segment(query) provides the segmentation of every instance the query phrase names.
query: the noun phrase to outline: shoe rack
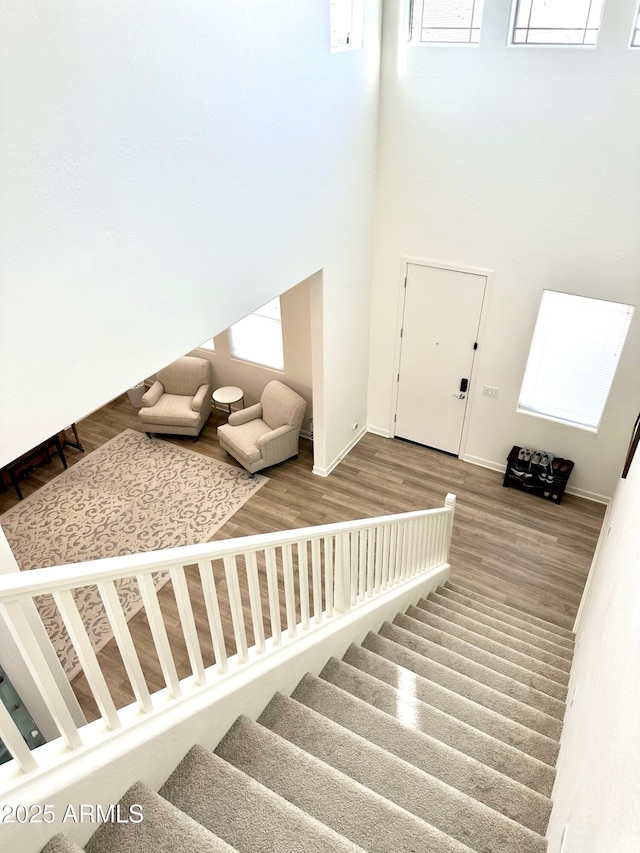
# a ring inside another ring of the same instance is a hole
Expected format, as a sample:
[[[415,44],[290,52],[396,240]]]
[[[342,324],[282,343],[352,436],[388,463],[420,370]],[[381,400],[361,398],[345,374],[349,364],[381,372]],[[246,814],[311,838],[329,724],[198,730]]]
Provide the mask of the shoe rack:
[[[503,482],[503,486],[518,489],[529,492],[556,503],[560,504],[569,478],[574,467],[574,461],[555,456],[544,451],[537,451],[524,448],[520,446],[513,446],[507,457],[507,464]]]

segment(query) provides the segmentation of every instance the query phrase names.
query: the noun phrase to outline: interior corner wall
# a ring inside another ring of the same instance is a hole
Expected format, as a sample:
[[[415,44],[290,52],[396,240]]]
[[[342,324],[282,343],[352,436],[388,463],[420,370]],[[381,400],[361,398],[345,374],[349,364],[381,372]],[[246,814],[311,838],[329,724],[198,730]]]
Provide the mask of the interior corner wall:
[[[164,3],[88,0],[3,4],[0,14],[0,322],[0,464],[8,462],[69,423],[79,419],[291,286],[323,269],[322,306],[329,316],[323,328],[321,371],[326,418],[323,454],[333,458],[350,442],[352,419],[366,415],[370,273],[378,111],[381,2],[366,3],[363,49],[329,52],[329,1],[168,0]]]
[[[576,627],[576,649],[569,687],[569,707],[565,718],[553,797],[554,804],[548,831],[549,853],[558,853],[564,836],[563,853],[581,853],[586,850],[626,853],[640,849],[640,830],[637,817],[640,798],[640,767],[637,758],[640,753],[640,670],[638,664],[638,640],[640,636],[640,527],[640,459],[636,458],[626,480],[620,480],[608,512]]]
[[[610,498],[623,463],[626,446],[640,400],[637,365],[640,361],[640,170],[637,153],[640,148],[640,50],[627,48],[637,0],[607,0],[597,48],[507,46],[510,0],[485,0],[480,46],[407,45],[406,6],[401,0],[386,0],[384,10],[378,186],[375,223],[368,421],[372,430],[393,436],[402,259],[408,257],[494,272],[469,400],[464,458],[501,470],[513,444],[545,449],[576,462],[568,489],[598,499]],[[546,288],[638,305],[600,431],[595,434],[515,412],[541,293]],[[485,384],[499,389],[497,399],[481,395]]]

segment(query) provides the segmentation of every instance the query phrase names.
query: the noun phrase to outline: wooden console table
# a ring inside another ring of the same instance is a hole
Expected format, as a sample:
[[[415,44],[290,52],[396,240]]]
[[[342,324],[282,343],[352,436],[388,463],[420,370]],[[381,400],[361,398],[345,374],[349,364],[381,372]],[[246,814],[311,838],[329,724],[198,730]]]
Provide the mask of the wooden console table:
[[[25,477],[39,465],[51,462],[51,452],[54,448],[59,456],[65,469],[68,467],[63,448],[64,438],[64,433],[54,435],[0,469],[0,479],[5,489],[4,475],[8,478],[10,483],[14,488],[20,500],[24,499],[19,484],[19,480]],[[73,432],[77,440],[77,432]],[[78,449],[82,449],[78,441]]]

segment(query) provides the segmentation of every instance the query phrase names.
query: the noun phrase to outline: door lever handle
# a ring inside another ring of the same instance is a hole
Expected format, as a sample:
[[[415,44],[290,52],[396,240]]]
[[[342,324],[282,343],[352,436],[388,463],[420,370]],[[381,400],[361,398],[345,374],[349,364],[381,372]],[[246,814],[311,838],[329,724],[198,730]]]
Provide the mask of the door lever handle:
[[[453,394],[452,396],[458,399],[464,399],[466,398],[466,394],[464,393],[455,393],[457,394]]]

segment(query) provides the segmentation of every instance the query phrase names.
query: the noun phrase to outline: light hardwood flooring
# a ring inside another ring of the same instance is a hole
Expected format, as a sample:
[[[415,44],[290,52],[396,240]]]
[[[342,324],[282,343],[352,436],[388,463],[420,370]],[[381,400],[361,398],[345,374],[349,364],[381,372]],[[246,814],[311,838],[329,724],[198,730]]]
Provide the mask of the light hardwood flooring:
[[[439,506],[449,491],[458,496],[451,552],[452,580],[498,597],[508,603],[571,629],[573,624],[603,519],[605,506],[566,494],[561,505],[501,485],[503,475],[417,445],[367,434],[327,478],[312,475],[312,443],[301,439],[299,456],[264,472],[270,480],[217,533],[214,540]],[[90,452],[126,428],[138,429],[136,412],[125,394],[77,425],[85,452]],[[144,665],[145,676],[152,692],[165,686],[143,611],[129,622]],[[112,641],[98,655],[118,708],[134,700],[116,645]],[[180,678],[190,673],[170,583],[161,590],[160,597]],[[211,417],[196,444],[187,438],[166,438],[201,453],[236,465],[217,444],[215,416]],[[206,634],[206,617],[197,579],[191,582],[205,665],[213,662],[213,652]],[[62,466],[57,458],[39,468],[21,483],[25,497],[62,471]],[[73,686],[88,719],[94,719],[98,713],[83,675],[73,680]],[[0,493],[0,514],[18,502],[13,490]],[[84,457],[76,449],[68,448],[65,453],[70,466]],[[224,625],[231,653],[234,649],[232,628],[228,617]],[[219,589],[223,611],[227,593],[222,583]]]

